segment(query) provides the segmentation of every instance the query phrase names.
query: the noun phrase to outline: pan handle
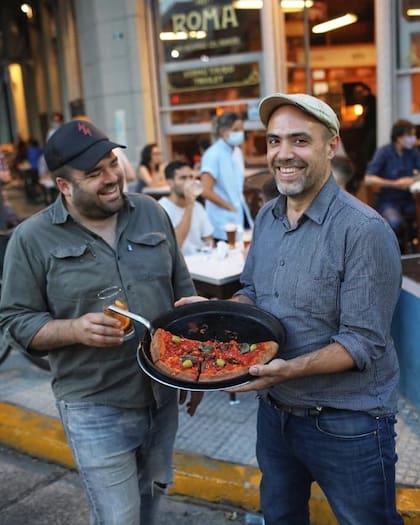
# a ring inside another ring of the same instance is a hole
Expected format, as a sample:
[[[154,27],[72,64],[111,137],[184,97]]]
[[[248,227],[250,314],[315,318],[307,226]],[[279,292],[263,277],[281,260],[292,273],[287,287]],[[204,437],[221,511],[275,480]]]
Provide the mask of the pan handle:
[[[148,329],[151,334],[153,330],[153,328],[151,322],[145,318],[137,314],[135,314],[131,312],[120,308],[114,305],[110,305],[106,308],[111,311],[129,318],[142,324]]]

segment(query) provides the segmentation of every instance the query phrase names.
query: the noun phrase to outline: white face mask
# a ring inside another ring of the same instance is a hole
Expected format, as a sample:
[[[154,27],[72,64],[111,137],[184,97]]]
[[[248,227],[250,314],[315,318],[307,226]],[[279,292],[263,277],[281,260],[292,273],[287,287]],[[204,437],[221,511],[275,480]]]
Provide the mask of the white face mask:
[[[408,136],[404,136],[403,139],[403,148],[407,149],[411,149],[415,146],[417,141],[417,137],[414,135],[410,135]]]
[[[231,131],[226,141],[231,147],[240,146],[244,141],[244,131]]]

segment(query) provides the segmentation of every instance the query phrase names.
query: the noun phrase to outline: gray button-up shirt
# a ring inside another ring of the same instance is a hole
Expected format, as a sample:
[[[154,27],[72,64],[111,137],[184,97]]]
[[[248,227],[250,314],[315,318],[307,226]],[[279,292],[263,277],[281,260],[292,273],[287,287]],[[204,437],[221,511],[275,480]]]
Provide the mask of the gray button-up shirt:
[[[193,294],[194,288],[183,257],[178,249],[170,220],[159,204],[149,197],[130,194],[118,216],[116,250],[112,249],[102,238],[73,220],[59,197],[54,204],[23,222],[14,232],[6,254],[0,312],[0,325],[7,341],[16,343],[25,349],[29,349],[34,336],[44,324],[53,319],[73,319],[89,312],[102,311],[103,303],[98,297],[98,291],[111,286],[118,286],[124,290],[129,310],[140,314],[152,321],[165,312],[171,310],[176,299]],[[151,403],[153,398],[150,379],[141,372],[136,360],[137,344],[144,331],[144,327],[135,322],[137,337],[130,339],[121,346],[104,348],[88,347],[80,344],[56,349],[49,353],[53,376],[53,389],[57,398],[72,401],[88,398],[92,401],[127,407],[145,406]]]
[[[392,316],[399,296],[401,281],[400,253],[395,236],[386,222],[372,209],[339,188],[331,176],[296,225],[291,227],[286,216],[285,197],[281,196],[263,207],[256,220],[252,244],[241,279],[244,288],[237,293],[250,297],[257,306],[271,313],[281,320],[287,332],[287,342],[280,356],[289,359],[317,350],[333,342],[338,342],[350,353],[356,364],[355,370],[290,380],[272,387],[270,392],[280,403],[298,406],[312,406],[316,405],[367,411],[375,415],[396,412],[396,391],[399,375],[398,361],[390,333]]]

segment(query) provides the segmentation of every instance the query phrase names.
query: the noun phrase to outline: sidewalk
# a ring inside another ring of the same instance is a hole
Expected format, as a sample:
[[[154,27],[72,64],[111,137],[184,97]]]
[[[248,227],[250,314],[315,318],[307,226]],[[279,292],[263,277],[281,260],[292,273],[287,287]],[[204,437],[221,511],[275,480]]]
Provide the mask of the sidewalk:
[[[175,475],[174,493],[214,502],[224,502],[253,512],[259,509],[258,487],[260,477],[254,451],[256,436],[256,414],[257,402],[253,393],[237,395],[238,404],[231,404],[227,392],[207,392],[194,418],[189,417],[183,406],[180,410],[180,424],[175,446],[176,452],[174,457]],[[73,467],[72,458],[64,437],[50,386],[49,374],[36,368],[15,351],[0,367],[0,442],[32,455],[53,461],[63,465]],[[397,450],[399,458],[397,466],[398,498],[400,510],[405,513],[405,524],[420,524],[420,410],[416,410],[407,400],[401,397],[397,428]],[[322,494],[319,490],[315,490],[311,502],[314,524],[329,525],[334,523]]]

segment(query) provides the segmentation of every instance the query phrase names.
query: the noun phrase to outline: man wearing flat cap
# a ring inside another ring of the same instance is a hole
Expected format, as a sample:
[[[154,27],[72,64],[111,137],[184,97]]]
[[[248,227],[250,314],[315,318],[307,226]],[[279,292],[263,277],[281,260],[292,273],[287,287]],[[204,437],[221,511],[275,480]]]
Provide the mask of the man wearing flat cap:
[[[257,378],[242,390],[258,390],[260,397],[258,424],[257,455],[262,474],[261,499],[266,525],[309,525],[308,501],[312,482],[317,481],[325,493],[340,524],[399,525],[403,522],[395,508],[395,468],[394,415],[397,409],[398,361],[390,333],[392,316],[398,298],[401,279],[400,256],[396,238],[384,220],[373,210],[339,188],[331,172],[331,163],[339,144],[339,121],[332,108],[320,100],[305,94],[274,94],[262,100],[259,107],[261,120],[266,127],[268,165],[275,179],[281,196],[264,206],[257,218],[251,247],[242,276],[242,287],[235,300],[250,302],[278,317],[284,324],[288,339],[278,358],[267,365],[253,367],[250,372]]]
[[[113,149],[119,146],[89,122],[75,120],[63,125],[49,140],[45,149],[45,158],[59,191],[57,200],[41,212],[23,222],[14,232],[6,253],[0,309],[0,326],[8,343],[30,352],[47,351],[52,371],[52,385],[60,415],[88,498],[91,525],[123,525],[155,524],[158,497],[172,480],[171,466],[173,446],[177,425],[177,392],[154,382],[139,369],[136,359],[136,349],[145,329],[136,323],[133,337],[125,336],[120,320],[104,314],[100,291],[111,288],[120,292],[128,309],[152,320],[172,308],[176,298],[195,292],[183,258],[178,249],[170,220],[159,204],[147,196],[123,194],[123,174]],[[193,414],[195,405],[192,400],[188,411]]]
[[[281,195],[263,206],[256,218],[251,246],[241,278],[242,287],[232,300],[253,304],[277,317],[285,326],[287,342],[279,351],[279,357],[268,364],[250,367],[250,374],[256,378],[236,391],[258,390],[260,400],[257,427],[257,458],[262,472],[261,503],[266,525],[310,525],[309,502],[311,486],[315,480],[323,490],[340,525],[403,525],[395,504],[395,415],[397,408],[398,362],[390,331],[393,312],[398,299],[401,279],[400,254],[395,236],[385,221],[373,210],[340,188],[332,175],[331,162],[339,145],[339,122],[333,108],[308,94],[279,94],[264,97],[259,106],[261,120],[266,127],[267,161]],[[187,298],[179,303],[193,301]]]

